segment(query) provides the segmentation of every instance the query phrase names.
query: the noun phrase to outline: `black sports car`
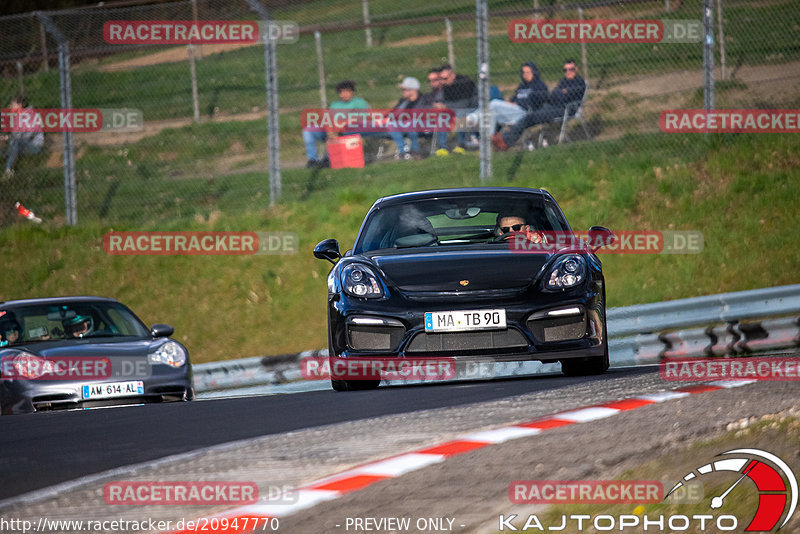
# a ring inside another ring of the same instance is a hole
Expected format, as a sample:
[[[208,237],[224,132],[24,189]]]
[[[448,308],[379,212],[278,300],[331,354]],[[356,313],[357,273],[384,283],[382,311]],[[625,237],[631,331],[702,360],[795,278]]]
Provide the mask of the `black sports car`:
[[[323,240],[314,248],[314,256],[335,263],[328,276],[328,329],[331,370],[342,359],[369,358],[451,358],[458,362],[539,360],[546,363],[560,361],[564,374],[572,375],[604,373],[609,365],[605,318],[605,290],[601,262],[585,242],[562,239],[573,234],[559,206],[548,191],[522,188],[466,188],[405,193],[378,199],[367,214],[352,249],[341,255],[336,239]],[[334,390],[368,389],[379,386],[380,375],[348,380],[346,375],[330,374]],[[604,227],[591,227],[589,244],[595,236],[608,245],[615,236]]]
[[[82,408],[150,402],[192,400],[194,396],[191,367],[187,350],[179,343],[169,338],[173,331],[170,325],[156,324],[148,329],[130,309],[113,299],[94,297],[60,297],[0,302],[0,406],[3,415],[48,410]]]

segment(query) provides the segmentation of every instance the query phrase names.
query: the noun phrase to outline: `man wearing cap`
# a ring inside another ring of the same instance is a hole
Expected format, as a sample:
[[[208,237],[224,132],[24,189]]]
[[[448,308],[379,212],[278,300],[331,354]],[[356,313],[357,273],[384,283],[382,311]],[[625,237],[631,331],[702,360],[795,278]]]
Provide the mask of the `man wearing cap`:
[[[393,110],[406,110],[425,107],[420,94],[420,83],[418,79],[413,77],[405,77],[400,86],[402,96],[394,107]],[[412,131],[407,131],[403,132],[390,132],[391,137],[398,147],[398,151],[394,158],[398,159],[421,159],[421,154],[418,142],[418,132]],[[405,149],[405,144],[404,137],[408,137],[410,146],[410,151]]]

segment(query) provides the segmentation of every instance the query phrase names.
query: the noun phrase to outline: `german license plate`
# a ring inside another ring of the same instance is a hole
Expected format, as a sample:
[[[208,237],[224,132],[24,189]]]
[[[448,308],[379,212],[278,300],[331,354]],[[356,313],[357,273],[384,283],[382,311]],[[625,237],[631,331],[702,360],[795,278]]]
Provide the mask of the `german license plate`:
[[[469,310],[434,312],[425,312],[425,332],[451,332],[498,329],[502,329],[506,328],[506,314],[504,309],[490,309],[486,310]]]
[[[143,381],[129,381],[125,382],[103,383],[86,384],[82,386],[82,399],[102,399],[142,395],[144,392]]]

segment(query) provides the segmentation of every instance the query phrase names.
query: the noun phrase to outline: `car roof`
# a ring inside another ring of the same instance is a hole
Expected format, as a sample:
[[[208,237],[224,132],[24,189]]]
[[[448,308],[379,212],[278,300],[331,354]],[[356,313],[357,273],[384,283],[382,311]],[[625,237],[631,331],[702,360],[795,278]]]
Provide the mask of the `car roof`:
[[[373,208],[382,207],[398,203],[404,203],[413,200],[459,196],[466,194],[475,195],[482,195],[495,193],[514,194],[532,194],[553,198],[547,190],[519,187],[469,187],[467,188],[456,188],[429,190],[410,192],[397,194],[380,198],[374,203]]]
[[[118,301],[110,298],[93,296],[70,296],[66,297],[60,297],[38,298],[4,301],[0,302],[0,307],[11,307],[33,305],[55,305],[79,303],[94,302],[118,303]]]

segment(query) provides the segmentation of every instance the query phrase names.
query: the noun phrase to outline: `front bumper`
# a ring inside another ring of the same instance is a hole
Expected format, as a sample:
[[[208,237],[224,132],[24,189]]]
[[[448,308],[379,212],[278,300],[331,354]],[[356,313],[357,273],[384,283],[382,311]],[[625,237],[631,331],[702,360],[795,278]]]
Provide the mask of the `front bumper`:
[[[530,289],[511,294],[507,291],[493,292],[489,291],[419,296],[394,290],[389,298],[372,300],[354,298],[338,294],[329,299],[329,333],[333,355],[342,358],[375,357],[446,357],[461,361],[533,361],[552,362],[564,359],[603,356],[606,349],[605,328],[605,308],[603,284],[602,279],[591,281],[579,288],[561,292],[544,292]],[[499,330],[435,333],[426,333],[424,325],[425,312],[505,308],[507,328]]]
[[[160,366],[154,367],[152,374],[146,377],[127,377],[117,380],[111,379],[94,381],[100,383],[123,381],[143,380],[143,394],[139,395],[104,399],[82,399],[82,385],[94,383],[91,381],[43,380],[32,380],[6,379],[0,380],[0,405],[3,415],[30,413],[40,411],[63,410],[172,401],[193,400],[195,395],[193,385],[191,368],[189,364],[179,369],[167,368]]]

